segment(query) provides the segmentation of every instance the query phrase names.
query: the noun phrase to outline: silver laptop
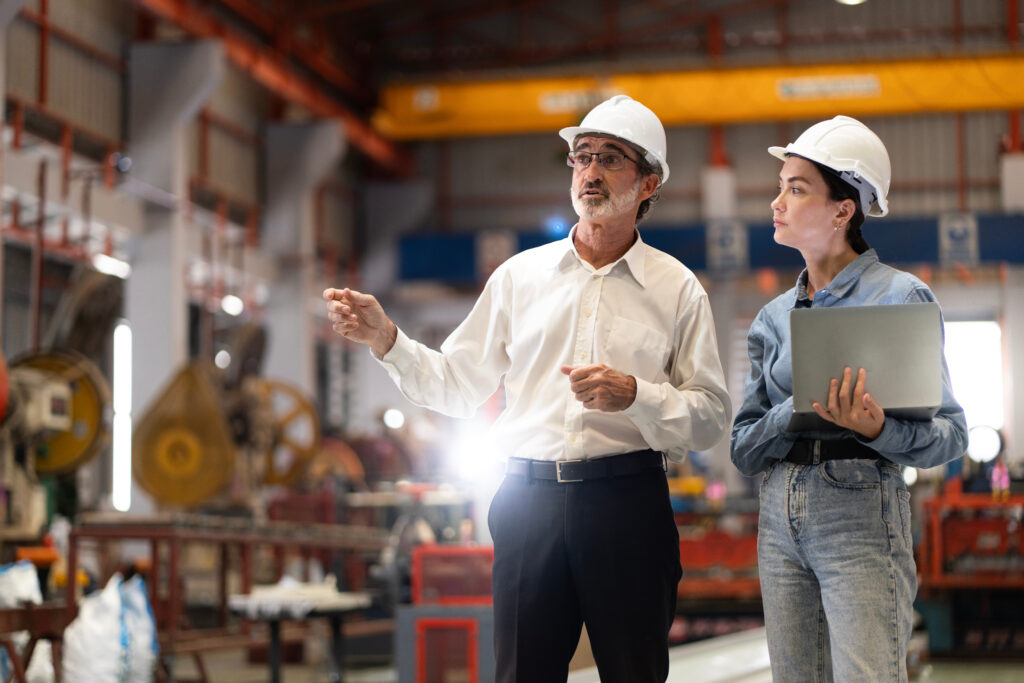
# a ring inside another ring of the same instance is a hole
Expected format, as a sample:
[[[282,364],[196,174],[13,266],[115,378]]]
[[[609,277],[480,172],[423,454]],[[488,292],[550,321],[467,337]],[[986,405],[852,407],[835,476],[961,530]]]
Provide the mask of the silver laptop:
[[[816,401],[826,406],[830,379],[841,379],[844,367],[852,367],[855,382],[858,369],[863,367],[867,372],[866,390],[883,408],[887,416],[910,419],[928,420],[934,416],[942,402],[942,333],[940,309],[936,302],[907,304],[793,309],[790,315],[792,349],[794,413],[788,426],[789,431],[836,430],[841,428],[818,417],[811,404]]]

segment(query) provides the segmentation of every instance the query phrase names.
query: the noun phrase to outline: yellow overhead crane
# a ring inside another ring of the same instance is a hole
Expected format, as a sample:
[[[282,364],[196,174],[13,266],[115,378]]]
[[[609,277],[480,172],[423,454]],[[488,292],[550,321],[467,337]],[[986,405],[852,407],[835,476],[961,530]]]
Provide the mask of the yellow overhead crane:
[[[381,107],[373,117],[376,128],[390,138],[404,140],[462,136],[549,132],[574,123],[595,104],[615,94],[627,94],[652,108],[668,126],[720,124],[829,117],[839,113],[855,116],[1018,109],[1024,107],[1024,53],[824,65],[794,65],[576,77],[391,85],[381,92]]]

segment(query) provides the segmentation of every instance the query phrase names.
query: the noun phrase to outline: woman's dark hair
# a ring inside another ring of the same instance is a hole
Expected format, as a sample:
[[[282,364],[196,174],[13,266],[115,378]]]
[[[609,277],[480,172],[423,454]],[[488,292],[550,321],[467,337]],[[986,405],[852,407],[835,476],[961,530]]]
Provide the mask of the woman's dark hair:
[[[860,204],[860,195],[857,189],[845,181],[833,170],[817,162],[810,162],[818,169],[829,188],[829,197],[831,201],[839,202],[849,198],[855,205],[855,211],[849,222],[849,226],[846,232],[846,239],[856,253],[861,254],[870,248],[862,234],[861,227],[866,219]]]

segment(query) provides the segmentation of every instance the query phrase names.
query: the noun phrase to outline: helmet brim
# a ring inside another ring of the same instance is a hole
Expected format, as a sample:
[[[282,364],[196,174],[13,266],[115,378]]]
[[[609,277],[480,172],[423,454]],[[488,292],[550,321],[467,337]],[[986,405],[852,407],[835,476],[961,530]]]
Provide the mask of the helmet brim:
[[[590,134],[618,139],[623,139],[609,131],[589,127],[577,126],[571,126],[560,129],[558,133],[566,142],[571,152],[575,141],[580,135],[585,135]],[[629,144],[645,152],[645,157],[648,161],[656,164],[660,167],[662,174],[659,179],[659,186],[664,184],[669,179],[669,168],[666,161],[657,157],[657,155],[638,146],[634,142]]]
[[[787,160],[792,154],[826,166],[831,167],[828,163],[818,160],[812,158],[808,155],[791,151],[789,147],[771,146],[767,150],[771,155],[783,161]],[[884,217],[888,212],[887,198],[881,197],[877,197],[866,212],[864,211],[865,215],[873,217]]]

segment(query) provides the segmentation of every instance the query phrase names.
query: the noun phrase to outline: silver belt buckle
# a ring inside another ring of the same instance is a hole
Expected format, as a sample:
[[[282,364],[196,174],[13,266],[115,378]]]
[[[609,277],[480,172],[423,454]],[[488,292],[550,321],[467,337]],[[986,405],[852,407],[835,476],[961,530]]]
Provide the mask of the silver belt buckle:
[[[556,479],[558,483],[565,483],[582,482],[583,478],[577,478],[573,479],[563,478],[562,469],[562,464],[571,464],[584,462],[581,460],[576,460],[572,460],[556,461]]]

